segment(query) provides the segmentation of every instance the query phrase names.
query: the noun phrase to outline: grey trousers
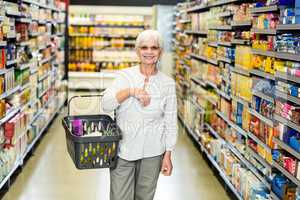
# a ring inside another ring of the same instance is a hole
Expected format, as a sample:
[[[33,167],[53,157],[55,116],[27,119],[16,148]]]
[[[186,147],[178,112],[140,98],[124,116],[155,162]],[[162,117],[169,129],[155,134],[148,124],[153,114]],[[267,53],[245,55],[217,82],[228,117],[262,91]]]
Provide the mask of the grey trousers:
[[[156,190],[157,182],[161,168],[162,160],[162,155],[157,157],[146,158],[135,161],[129,161],[119,158],[118,159],[117,167],[110,170],[110,200],[153,200],[154,196]]]

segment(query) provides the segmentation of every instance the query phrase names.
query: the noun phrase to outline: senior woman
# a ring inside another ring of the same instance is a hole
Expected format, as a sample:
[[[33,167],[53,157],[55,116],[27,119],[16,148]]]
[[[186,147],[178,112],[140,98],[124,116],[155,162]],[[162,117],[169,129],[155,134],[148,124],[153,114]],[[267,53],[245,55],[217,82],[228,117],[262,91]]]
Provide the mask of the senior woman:
[[[140,61],[140,65],[119,71],[115,81],[104,93],[102,105],[104,111],[110,112],[116,109],[116,116],[117,122],[122,132],[123,137],[120,142],[120,146],[118,154],[118,160],[116,168],[110,170],[110,200],[153,200],[160,172],[166,176],[170,176],[173,168],[171,158],[171,154],[177,140],[177,109],[175,87],[175,81],[158,70],[157,65],[163,50],[163,43],[161,35],[155,30],[147,30],[140,33],[136,40],[136,52]]]

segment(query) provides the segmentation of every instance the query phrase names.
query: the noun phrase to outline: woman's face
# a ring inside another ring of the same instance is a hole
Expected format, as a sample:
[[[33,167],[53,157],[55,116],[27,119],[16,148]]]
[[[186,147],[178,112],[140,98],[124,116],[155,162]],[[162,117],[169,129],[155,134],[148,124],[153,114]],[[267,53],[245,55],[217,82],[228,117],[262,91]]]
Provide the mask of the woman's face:
[[[161,52],[161,50],[157,42],[153,40],[146,40],[148,41],[143,41],[139,47],[137,49],[137,54],[140,60],[141,64],[148,65],[153,65],[157,63],[159,59]]]

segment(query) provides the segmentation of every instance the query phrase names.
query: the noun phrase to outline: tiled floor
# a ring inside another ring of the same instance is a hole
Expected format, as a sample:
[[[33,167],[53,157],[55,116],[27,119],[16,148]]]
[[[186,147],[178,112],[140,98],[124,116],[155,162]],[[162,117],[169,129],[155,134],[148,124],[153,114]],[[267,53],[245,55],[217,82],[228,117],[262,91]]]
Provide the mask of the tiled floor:
[[[65,133],[61,124],[61,119],[63,115],[59,115],[41,141],[34,154],[28,161],[10,188],[8,192],[4,195],[3,200],[109,200],[109,177],[108,170],[104,169],[100,170],[76,170],[66,150],[65,137]],[[160,177],[156,194],[155,200],[225,200],[229,199],[224,189],[200,154],[184,131],[180,127],[179,139],[177,147],[173,155],[174,165],[174,174],[170,177]]]

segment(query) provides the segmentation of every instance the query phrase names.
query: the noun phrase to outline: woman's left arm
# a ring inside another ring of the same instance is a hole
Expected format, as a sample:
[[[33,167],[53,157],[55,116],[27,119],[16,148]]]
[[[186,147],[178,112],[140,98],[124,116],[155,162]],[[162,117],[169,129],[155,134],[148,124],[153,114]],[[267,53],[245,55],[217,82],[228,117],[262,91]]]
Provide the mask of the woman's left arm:
[[[164,128],[166,139],[166,151],[163,158],[162,166],[161,170],[164,175],[166,176],[170,176],[173,168],[171,158],[171,153],[174,149],[175,145],[177,141],[177,109],[176,88],[175,83],[173,80],[171,85],[170,83],[167,88],[167,92],[165,108],[164,113],[164,124],[165,130]]]

